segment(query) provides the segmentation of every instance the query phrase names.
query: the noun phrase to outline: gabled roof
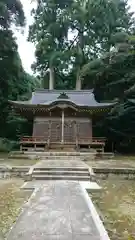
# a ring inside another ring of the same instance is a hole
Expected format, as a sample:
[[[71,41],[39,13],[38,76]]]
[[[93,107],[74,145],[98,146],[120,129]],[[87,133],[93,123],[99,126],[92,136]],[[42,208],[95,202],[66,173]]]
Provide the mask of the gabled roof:
[[[78,91],[74,90],[38,90],[32,93],[32,98],[28,101],[9,101],[12,103],[16,105],[33,106],[37,105],[38,106],[48,106],[53,104],[56,103],[62,102],[70,104],[70,103],[78,107],[107,107],[112,106],[115,104],[113,103],[100,103],[95,100],[95,97],[93,93],[93,90],[82,90]]]

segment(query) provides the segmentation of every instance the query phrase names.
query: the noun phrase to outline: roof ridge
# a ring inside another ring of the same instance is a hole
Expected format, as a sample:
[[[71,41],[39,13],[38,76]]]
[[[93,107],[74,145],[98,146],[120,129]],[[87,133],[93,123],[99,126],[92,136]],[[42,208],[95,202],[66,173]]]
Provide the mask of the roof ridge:
[[[52,92],[56,93],[54,92],[59,93],[67,92],[70,93],[75,93],[73,94],[78,93],[93,93],[93,89],[85,90],[59,90],[55,89],[51,90],[47,89],[37,89],[32,93],[54,93]]]

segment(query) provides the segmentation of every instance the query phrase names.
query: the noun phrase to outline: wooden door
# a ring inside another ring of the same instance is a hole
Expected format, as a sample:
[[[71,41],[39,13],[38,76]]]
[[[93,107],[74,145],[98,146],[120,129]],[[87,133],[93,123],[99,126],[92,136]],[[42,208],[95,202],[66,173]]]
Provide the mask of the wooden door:
[[[52,117],[50,127],[50,142],[54,143],[61,142],[62,132],[62,123],[61,118],[55,118],[53,119]]]
[[[76,141],[76,131],[75,126],[76,128],[75,121],[71,120],[65,119],[64,128],[64,142],[67,143],[75,143]]]

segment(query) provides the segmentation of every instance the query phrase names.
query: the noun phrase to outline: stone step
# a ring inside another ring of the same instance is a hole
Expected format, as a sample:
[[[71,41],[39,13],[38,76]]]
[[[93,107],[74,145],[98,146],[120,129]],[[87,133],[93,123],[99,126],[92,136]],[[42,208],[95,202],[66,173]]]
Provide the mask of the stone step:
[[[54,160],[58,161],[56,160],[61,161],[66,161],[75,160],[79,161],[84,159],[84,157],[78,157],[80,158],[72,157],[60,157],[62,156],[58,157],[56,157],[52,156],[54,157],[51,156],[49,157],[39,157],[40,160]]]
[[[14,155],[9,155],[8,158],[9,159],[13,160],[11,159],[17,159],[28,160],[29,158],[29,156],[20,154],[16,155],[18,154]]]
[[[104,152],[106,153],[99,154],[97,153],[96,155],[96,159],[110,159],[115,157],[113,156],[115,156],[113,152]]]
[[[81,171],[85,172],[83,171],[88,172],[88,168],[82,167],[40,167],[42,168],[38,167],[36,167],[35,166],[34,171]]]
[[[86,156],[85,155],[83,156],[84,155],[78,156],[59,156],[55,155],[57,156],[35,156],[35,158],[42,160],[59,160],[63,161],[66,160],[64,161],[69,160],[67,161],[74,160],[79,160],[77,161],[82,160],[88,159],[91,160],[95,159],[95,156],[94,155]]]
[[[92,159],[96,157],[93,155],[88,156],[84,155],[70,155],[72,156],[68,155],[46,155],[42,154],[44,155],[39,154],[39,155],[37,154],[33,155],[35,154],[29,155],[31,154],[25,155],[20,154],[16,155],[18,154],[14,155],[9,155],[8,158],[11,159],[20,159],[24,160],[31,159],[49,160],[64,160],[62,161],[67,160],[82,160],[86,158],[87,156],[90,159]]]
[[[105,153],[107,152],[100,154],[95,153],[97,152],[28,152],[22,153],[18,151],[19,152],[11,152],[8,157],[10,159],[21,159],[25,160],[30,159],[50,160],[63,160],[61,161],[68,160],[82,160],[87,161],[97,159],[110,159],[114,157],[114,154],[112,153]]]
[[[39,175],[43,175],[41,176],[46,175],[54,175],[52,176],[56,175],[59,176],[60,175],[64,175],[79,176],[90,176],[90,173],[87,171],[57,171],[53,170],[55,171],[33,171],[32,176]]]
[[[106,155],[104,156],[113,155],[115,154],[112,152],[106,152],[98,154],[97,153],[95,150],[93,151],[79,151],[81,152],[77,151],[79,152],[75,151],[76,152],[68,151],[64,151],[66,152],[62,151],[63,152],[58,151],[52,151],[54,152],[46,151],[48,152],[42,151],[43,152],[37,151],[29,151],[23,152],[17,151],[13,151],[9,153],[9,156],[16,156],[14,155],[25,156],[23,157],[28,156],[34,155],[37,156],[80,156],[84,155],[82,156],[98,155],[100,156],[101,155]]]
[[[41,156],[87,156],[92,155],[97,153],[93,152],[51,152],[47,151],[49,152],[24,152],[23,154],[21,153],[19,154],[24,155],[28,155],[32,156],[30,155]]]
[[[71,159],[79,159],[83,156],[68,156],[64,155],[66,156],[51,155],[46,155],[48,156],[40,156],[39,155],[40,159],[56,159],[60,160],[61,159],[66,159],[64,160],[68,159],[66,160]]]
[[[57,143],[59,144],[53,143],[55,144],[51,143],[49,147],[49,151],[53,151],[54,149],[54,151],[58,150],[65,151],[63,150],[67,151],[66,150],[72,151],[76,151],[75,148],[75,144],[70,143],[72,144],[61,144]]]
[[[45,154],[50,155],[68,155],[66,154],[70,155],[74,155],[72,156],[76,155],[87,154],[92,154],[96,152],[97,151],[91,151],[93,150],[87,151],[74,151],[76,152],[68,151],[60,151],[54,150],[56,151],[51,151],[47,150],[49,151],[22,151],[24,152],[18,151],[12,151],[8,154],[11,155],[19,155],[17,154],[22,155],[30,155],[28,154],[33,155],[37,154],[40,155],[45,155],[43,154],[47,155]]]
[[[57,176],[55,175],[33,175],[32,178],[34,180],[64,180],[79,181],[90,181],[90,176],[76,176],[62,175]]]
[[[16,156],[12,155],[10,155],[9,154],[8,159],[23,159],[21,160],[33,159],[48,160],[80,160],[80,157],[78,156],[56,156],[58,155],[54,156],[50,156],[48,155],[46,156],[42,155],[44,156],[40,155],[14,155]]]

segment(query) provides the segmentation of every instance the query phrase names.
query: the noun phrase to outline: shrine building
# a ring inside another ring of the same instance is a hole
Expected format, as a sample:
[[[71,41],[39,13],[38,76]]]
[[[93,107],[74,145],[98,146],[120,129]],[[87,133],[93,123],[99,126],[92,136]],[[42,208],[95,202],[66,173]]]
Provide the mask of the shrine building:
[[[44,151],[51,148],[56,146],[62,148],[69,146],[75,149],[99,147],[100,149],[104,150],[105,142],[104,138],[95,137],[93,133],[93,119],[97,116],[101,116],[109,112],[114,105],[114,103],[101,103],[97,102],[94,95],[93,90],[49,90],[41,89],[32,93],[32,98],[28,101],[9,101],[10,103],[17,113],[26,118],[33,120],[33,131],[31,136],[22,136],[20,142],[20,146],[21,150],[27,150],[32,149],[38,151]]]

